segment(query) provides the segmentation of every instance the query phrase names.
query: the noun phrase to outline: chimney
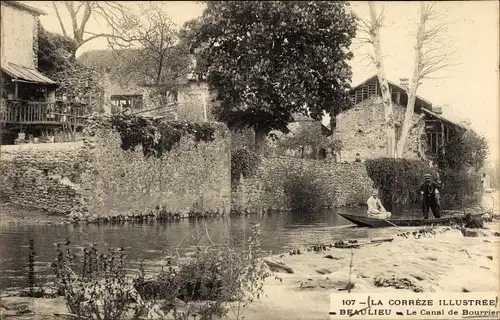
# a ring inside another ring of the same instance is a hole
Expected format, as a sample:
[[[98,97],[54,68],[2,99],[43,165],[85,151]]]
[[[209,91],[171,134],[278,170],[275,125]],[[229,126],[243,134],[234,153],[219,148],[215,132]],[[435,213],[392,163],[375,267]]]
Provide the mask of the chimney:
[[[400,88],[401,86],[404,90],[408,90],[409,86],[409,79],[407,78],[400,78]]]
[[[432,106],[432,112],[436,113],[437,114],[442,114],[442,106]]]

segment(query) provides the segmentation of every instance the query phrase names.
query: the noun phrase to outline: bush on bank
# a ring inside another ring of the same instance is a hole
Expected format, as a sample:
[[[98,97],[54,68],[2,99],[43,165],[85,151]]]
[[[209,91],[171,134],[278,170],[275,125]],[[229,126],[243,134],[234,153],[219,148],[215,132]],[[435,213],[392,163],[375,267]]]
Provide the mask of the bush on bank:
[[[232,150],[231,157],[231,180],[233,185],[237,184],[241,176],[246,177],[252,176],[256,171],[260,163],[260,158],[254,151],[244,147],[243,147]]]
[[[287,207],[296,212],[313,212],[319,209],[326,204],[329,203],[326,193],[325,187],[309,172],[303,170],[302,172],[295,172],[293,171],[287,174],[284,178],[284,191]]]
[[[374,188],[379,190],[379,196],[385,207],[390,209],[395,205],[403,205],[417,203],[419,199],[418,187],[423,183],[423,175],[430,172],[436,178],[435,169],[430,169],[428,163],[421,160],[400,159],[388,158],[378,158],[376,159],[367,159],[365,163],[368,174],[374,183]]]
[[[423,175],[427,173],[431,174],[436,181],[438,173],[442,184],[440,195],[441,207],[450,208],[477,203],[480,197],[480,182],[481,178],[479,173],[466,167],[456,168],[430,168],[427,162],[419,160],[384,158],[377,159],[369,159],[365,162],[367,171],[369,176],[374,182],[374,188],[378,189],[380,193],[380,197],[384,205],[391,209],[393,205],[403,205],[420,203],[420,199],[418,191],[419,186],[423,183]]]
[[[170,258],[160,273],[147,276],[142,267],[138,276],[132,279],[126,273],[123,248],[106,253],[100,252],[93,246],[84,249],[81,261],[77,261],[69,242],[62,246],[58,245],[58,255],[53,265],[58,291],[65,299],[69,312],[81,319],[100,319],[105,320],[138,319],[146,318],[154,314],[162,316],[172,315],[176,319],[208,319],[225,316],[231,309],[240,319],[244,308],[263,294],[263,282],[270,274],[259,258],[261,252],[258,225],[252,224],[249,237],[242,246],[213,244],[207,247],[197,247],[195,252],[191,257],[181,256]]]

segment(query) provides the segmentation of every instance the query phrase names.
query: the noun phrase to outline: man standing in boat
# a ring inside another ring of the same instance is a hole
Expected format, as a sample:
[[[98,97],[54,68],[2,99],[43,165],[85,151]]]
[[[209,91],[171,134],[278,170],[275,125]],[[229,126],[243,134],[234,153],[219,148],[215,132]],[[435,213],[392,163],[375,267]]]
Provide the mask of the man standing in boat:
[[[441,187],[441,182],[439,176],[436,182],[431,181],[431,174],[424,174],[424,183],[420,187],[418,191],[421,197],[422,205],[422,211],[424,219],[428,219],[429,213],[429,209],[431,209],[433,214],[435,218],[440,218],[439,190]]]
[[[367,213],[369,217],[377,218],[382,219],[388,219],[391,217],[391,213],[386,211],[386,210],[382,204],[379,197],[378,196],[378,190],[373,190],[373,194],[372,195],[367,201],[368,208]]]

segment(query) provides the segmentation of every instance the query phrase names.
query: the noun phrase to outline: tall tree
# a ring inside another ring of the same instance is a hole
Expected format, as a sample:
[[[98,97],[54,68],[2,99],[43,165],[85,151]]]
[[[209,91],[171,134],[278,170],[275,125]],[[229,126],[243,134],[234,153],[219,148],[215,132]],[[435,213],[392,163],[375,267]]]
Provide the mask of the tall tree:
[[[216,118],[228,124],[229,128],[238,129],[249,127],[255,130],[256,152],[261,152],[267,134],[273,130],[288,132],[287,124],[293,121],[292,114],[297,113],[308,115],[319,121],[325,111],[333,117],[352,105],[348,93],[352,73],[348,62],[352,57],[349,47],[356,31],[356,21],[347,2],[301,1],[210,1],[202,16],[202,24],[197,43],[204,44],[201,55],[207,58],[207,70],[209,86],[216,92],[219,105],[213,110]]]
[[[385,73],[381,41],[381,29],[384,22],[385,14],[383,10],[378,14],[373,1],[368,2],[370,14],[370,20],[366,21],[359,18],[360,28],[368,36],[360,38],[362,45],[367,43],[373,46],[374,55],[368,55],[377,69],[378,79],[380,83],[385,113],[387,148],[389,157],[403,157],[404,148],[411,129],[414,125],[413,120],[415,100],[418,88],[424,79],[430,79],[433,74],[454,65],[451,61],[453,54],[448,42],[443,37],[446,30],[446,24],[442,22],[434,3],[428,3],[420,2],[419,19],[416,36],[416,43],[414,47],[414,66],[409,87],[406,91],[408,95],[406,110],[400,138],[396,141],[394,126],[393,109],[391,95]]]
[[[168,16],[161,3],[151,3],[141,6],[139,11],[134,15],[129,17],[120,28],[120,38],[109,38],[110,45],[114,49],[128,48],[127,50],[114,50],[119,60],[113,74],[124,83],[133,82],[150,89],[159,97],[160,104],[165,105],[187,80],[187,76],[192,72],[193,63],[188,44],[179,40],[179,33],[174,24]],[[135,47],[133,49],[127,47]]]
[[[126,19],[129,14],[127,7],[116,1],[51,1],[54,8],[59,25],[64,36],[68,36],[73,38],[76,44],[75,51],[72,53],[75,54],[77,49],[86,43],[95,39],[103,37],[120,37],[118,30],[122,21]],[[90,32],[88,29],[88,23],[91,19],[96,20],[103,28],[104,26],[100,23],[104,23],[109,30],[108,32]],[[65,25],[65,21],[62,17],[61,12],[66,13],[69,18],[70,26]],[[69,34],[67,30],[71,30]]]
[[[419,19],[416,37],[416,43],[414,47],[414,61],[413,72],[410,81],[409,87],[407,91],[408,99],[400,138],[397,144],[396,153],[396,157],[403,157],[404,149],[410,131],[413,126],[414,107],[418,88],[424,79],[431,79],[433,74],[455,65],[451,60],[453,53],[450,49],[448,41],[444,39],[444,35],[447,25],[441,21],[443,17],[439,13],[435,6],[435,2],[428,3],[421,1],[419,4]]]
[[[382,52],[381,41],[381,27],[382,29],[385,13],[383,9],[380,13],[377,13],[374,1],[369,1],[370,20],[366,21],[359,19],[359,29],[365,33],[366,33],[366,37],[361,37],[360,39],[362,43],[368,43],[372,45],[373,49],[373,55],[369,54],[369,58],[373,61],[377,69],[377,75],[380,86],[382,96],[382,100],[384,108],[387,151],[387,156],[393,158],[396,153],[396,143],[392,101],[391,94],[387,78],[386,78],[384,61]]]

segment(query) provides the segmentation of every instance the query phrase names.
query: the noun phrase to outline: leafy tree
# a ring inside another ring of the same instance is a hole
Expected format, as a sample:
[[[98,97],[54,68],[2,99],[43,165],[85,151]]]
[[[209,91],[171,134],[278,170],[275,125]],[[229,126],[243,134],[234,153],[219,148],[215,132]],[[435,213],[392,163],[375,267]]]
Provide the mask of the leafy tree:
[[[199,48],[198,38],[202,25],[202,21],[199,17],[188,21],[182,27],[179,32],[180,45],[186,47],[184,48],[189,48],[189,52],[193,55],[195,62],[193,73],[200,79],[206,79],[208,67],[208,62],[206,57],[200,52],[200,48],[194,49],[198,46]],[[202,44],[203,48],[205,47],[205,44]]]
[[[309,147],[312,151],[312,158],[319,158],[320,149],[329,149],[334,157],[337,158],[337,156],[340,152],[342,148],[341,141],[333,139],[333,137],[324,135],[320,124],[316,122],[301,125],[297,131],[292,135],[288,135],[279,140],[278,145],[281,149],[299,150],[303,159],[305,156],[305,150]]]
[[[46,31],[40,24],[38,31],[38,67],[40,71],[50,73],[57,72],[64,69],[74,62],[73,53],[76,49],[76,44],[74,40],[68,37]]]
[[[442,200],[443,205],[448,206],[457,206],[476,202],[480,199],[481,181],[481,176],[478,171],[483,167],[488,153],[488,145],[486,139],[472,130],[469,130],[464,133],[456,133],[441,149],[438,156],[438,163],[444,188]]]
[[[458,133],[452,136],[449,142],[444,145],[439,154],[438,161],[439,166],[444,169],[448,168],[451,169],[461,169],[467,166],[477,169],[482,168],[488,155],[488,146],[486,138],[478,134],[474,130],[469,130],[462,134]]]
[[[236,130],[249,127],[254,129],[256,150],[260,153],[264,145],[265,138],[270,131],[277,130],[288,133],[287,124],[293,121],[292,114],[297,113],[308,115],[318,121],[325,112],[335,116],[352,105],[347,92],[352,74],[348,61],[353,57],[349,49],[356,30],[356,22],[347,2],[299,1],[210,1],[201,18],[202,22],[194,45],[200,50],[200,54],[207,62],[208,81],[220,104],[212,109],[216,118]]]

